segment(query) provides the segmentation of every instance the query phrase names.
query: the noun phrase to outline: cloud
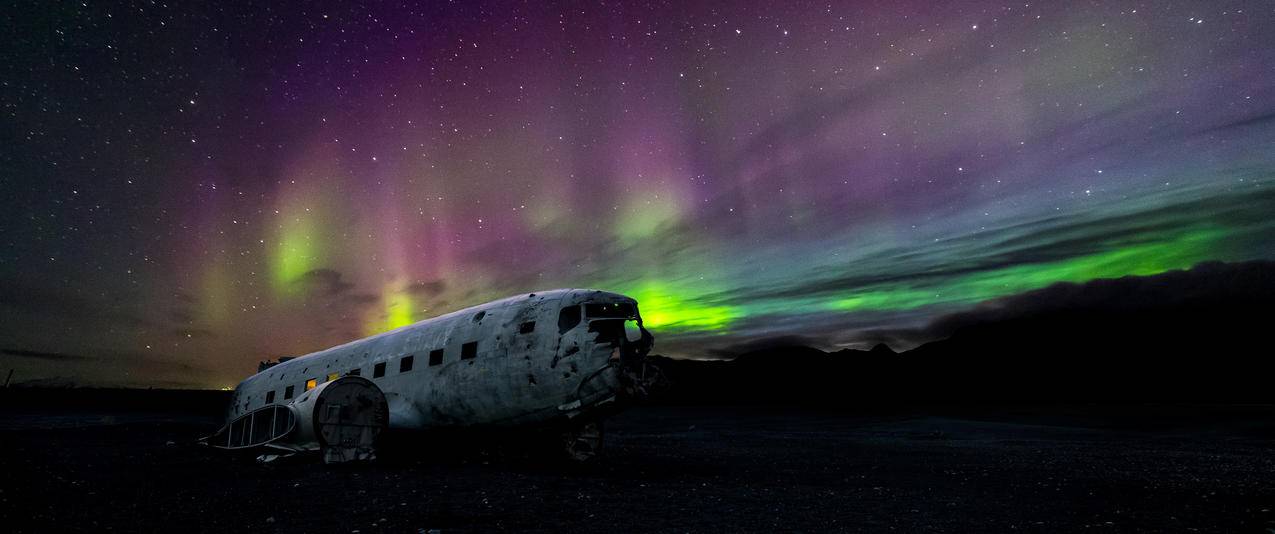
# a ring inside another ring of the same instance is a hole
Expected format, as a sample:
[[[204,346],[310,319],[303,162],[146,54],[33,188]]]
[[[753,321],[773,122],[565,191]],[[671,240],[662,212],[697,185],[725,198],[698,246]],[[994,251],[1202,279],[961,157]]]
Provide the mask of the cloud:
[[[442,279],[430,281],[418,281],[408,286],[407,291],[414,296],[436,297],[445,291],[447,285]]]
[[[94,322],[99,325],[104,324],[113,324],[131,327],[138,327],[148,325],[148,321],[116,305],[74,295],[52,287],[31,287],[11,280],[0,283],[0,306],[7,306],[20,311],[39,316],[67,317]]]
[[[14,348],[0,349],[0,353],[49,362],[83,362],[106,363],[116,366],[126,365],[131,363],[150,368],[161,368],[189,372],[199,371],[203,369],[179,360],[172,356],[158,353],[154,354],[130,351],[104,350],[95,356],[74,353],[43,351]]]
[[[381,298],[373,294],[365,294],[361,293],[359,294],[350,294],[344,296],[344,300],[348,303],[360,306],[375,303]]]
[[[1212,127],[1204,131],[1204,133],[1245,127],[1259,125],[1275,121],[1275,111],[1268,113],[1261,113],[1239,119]]]
[[[303,274],[295,283],[303,286],[308,293],[331,296],[344,293],[354,287],[353,283],[344,281],[342,273],[333,269],[322,268],[309,271]]]
[[[11,355],[48,361],[83,361],[94,360],[95,358],[83,355],[54,352],[49,352],[20,349],[7,349],[0,349],[0,352]]]
[[[75,380],[68,378],[67,377],[47,377],[24,380],[16,381],[11,384],[12,387],[42,388],[44,389],[67,388],[73,388],[79,386]]]
[[[208,329],[194,328],[176,328],[171,331],[174,336],[185,338],[213,338],[217,337],[215,333]]]
[[[195,321],[193,313],[187,309],[173,307],[169,312],[169,318],[173,323],[180,324],[189,324]]]

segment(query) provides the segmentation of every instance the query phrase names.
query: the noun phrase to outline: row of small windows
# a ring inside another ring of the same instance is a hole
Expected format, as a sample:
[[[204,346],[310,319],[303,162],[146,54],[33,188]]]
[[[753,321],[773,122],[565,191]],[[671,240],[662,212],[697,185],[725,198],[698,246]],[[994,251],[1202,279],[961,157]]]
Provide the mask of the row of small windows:
[[[476,359],[478,342],[474,341],[462,344],[461,349],[461,360]],[[428,357],[428,366],[436,366],[442,364],[445,352],[443,348],[430,351]],[[414,355],[407,355],[399,358],[399,373],[405,373],[411,371],[414,366]],[[380,378],[386,375],[387,362],[379,362],[374,364],[372,378]],[[304,392],[316,388],[319,382],[317,378],[311,378],[304,383]],[[294,386],[290,385],[285,387],[283,395],[284,400],[293,399],[295,392]],[[275,390],[266,392],[265,405],[275,402]],[[361,368],[356,368],[347,372],[346,376],[361,376]],[[339,373],[329,373],[324,382],[330,382],[340,377]],[[243,410],[247,410],[251,402],[251,397],[245,401]],[[531,328],[534,329],[534,322],[530,322]]]
[[[583,305],[585,314],[582,314],[581,304],[561,308],[558,319],[558,330],[561,335],[574,328],[582,322],[582,315],[587,315],[591,318],[619,318],[630,319],[636,317],[636,310],[632,303],[591,303]],[[477,341],[462,344],[460,359],[465,360],[477,358]],[[428,366],[442,365],[444,358],[444,348],[432,350],[428,354]],[[412,371],[414,364],[414,355],[406,355],[399,359],[399,373]],[[518,334],[529,334],[535,331],[536,321],[529,321],[519,324]],[[374,365],[372,378],[382,378],[386,372],[386,362],[379,362]],[[306,391],[313,389],[320,383],[316,378],[307,380],[304,386]],[[283,399],[292,399],[294,395],[294,386],[286,386]],[[486,315],[486,311],[480,311],[471,319],[476,323],[481,322]],[[270,390],[266,395],[265,404],[274,402],[275,392]],[[345,374],[357,376],[361,375],[361,370],[357,368],[349,371]],[[335,380],[340,375],[334,373],[327,375],[327,381]],[[244,410],[248,409],[251,400],[249,397],[244,404]]]

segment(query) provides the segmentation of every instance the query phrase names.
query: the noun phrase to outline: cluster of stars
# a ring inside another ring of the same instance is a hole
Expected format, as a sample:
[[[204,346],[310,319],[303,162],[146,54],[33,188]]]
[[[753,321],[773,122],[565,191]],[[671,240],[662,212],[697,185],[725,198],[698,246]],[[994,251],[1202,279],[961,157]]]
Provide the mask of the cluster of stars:
[[[1145,7],[1011,2],[782,5],[747,2],[723,6],[450,4],[305,6],[59,4],[48,8],[47,23],[21,25],[0,52],[0,111],[6,119],[0,266],[6,285],[89,311],[55,319],[13,311],[0,332],[26,348],[74,353],[67,339],[124,353],[165,351],[137,359],[138,375],[178,381],[181,367],[143,362],[170,361],[208,369],[223,382],[260,358],[304,352],[489,299],[552,286],[592,286],[632,293],[654,316],[664,352],[686,356],[712,339],[761,335],[759,324],[798,324],[802,316],[836,343],[853,344],[855,319],[879,313],[920,321],[943,311],[1032,286],[1003,281],[1006,257],[1036,285],[1058,280],[1060,272],[1108,275],[1232,256],[1209,239],[1261,242],[1267,235],[1224,218],[1206,222],[1181,209],[1176,234],[1145,237],[1122,264],[1103,255],[1128,244],[1065,226],[1128,232],[1092,222],[1113,219],[1129,225],[1200,198],[1252,208],[1232,195],[1266,187],[1275,89],[1272,9],[1259,1],[1214,6],[1174,1]],[[1044,257],[994,247],[1001,242],[1051,249],[1070,231],[1076,247]],[[883,271],[907,282],[877,284]]]

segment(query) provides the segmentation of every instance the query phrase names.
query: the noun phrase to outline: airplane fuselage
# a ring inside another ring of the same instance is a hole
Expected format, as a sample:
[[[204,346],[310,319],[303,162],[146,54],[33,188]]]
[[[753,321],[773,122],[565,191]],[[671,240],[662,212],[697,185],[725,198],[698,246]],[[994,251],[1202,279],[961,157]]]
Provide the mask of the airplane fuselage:
[[[624,386],[625,352],[641,344],[641,358],[650,347],[651,337],[641,326],[636,301],[623,295],[595,290],[554,290],[516,296],[462,310],[276,364],[238,384],[226,421],[272,405],[288,405],[304,401],[309,393],[321,385],[347,375],[357,375],[372,381],[384,393],[388,406],[388,427],[418,429],[453,426],[533,424],[591,414],[613,402]]]

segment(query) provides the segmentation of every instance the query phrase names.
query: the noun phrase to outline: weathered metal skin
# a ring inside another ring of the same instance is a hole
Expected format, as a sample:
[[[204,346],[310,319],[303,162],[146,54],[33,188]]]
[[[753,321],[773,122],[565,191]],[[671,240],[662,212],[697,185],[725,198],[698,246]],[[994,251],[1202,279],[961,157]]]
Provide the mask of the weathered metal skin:
[[[595,290],[566,289],[525,294],[466,309],[273,365],[238,384],[226,421],[269,404],[291,404],[305,393],[308,380],[322,385],[332,376],[356,374],[369,379],[384,392],[389,408],[389,427],[418,429],[486,425],[532,425],[601,414],[625,394],[642,389],[637,381],[653,339],[641,325],[635,300],[619,294]],[[430,352],[441,348],[444,352],[441,363],[430,365]],[[466,344],[477,343],[472,358],[462,358]],[[405,356],[411,356],[411,369],[400,371]],[[384,363],[384,376],[375,376],[376,365]],[[585,309],[593,309],[607,317],[590,317]],[[293,398],[285,398],[286,387],[293,386]],[[571,313],[579,313],[577,324],[571,324]],[[624,315],[631,311],[626,330]]]

